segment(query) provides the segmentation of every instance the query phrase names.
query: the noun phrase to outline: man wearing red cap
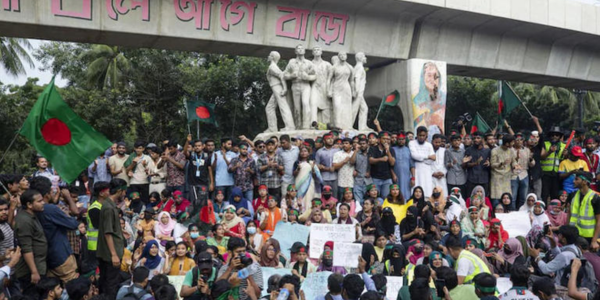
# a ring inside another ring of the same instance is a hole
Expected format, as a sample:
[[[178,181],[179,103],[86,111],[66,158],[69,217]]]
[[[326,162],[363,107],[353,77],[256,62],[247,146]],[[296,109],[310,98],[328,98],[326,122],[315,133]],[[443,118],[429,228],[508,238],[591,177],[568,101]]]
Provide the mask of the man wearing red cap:
[[[563,182],[563,189],[570,194],[576,191],[577,189],[574,185],[575,173],[581,170],[589,172],[587,163],[583,160],[585,156],[584,155],[581,146],[576,146],[571,148],[568,159],[562,161],[559,166],[559,174],[560,178]]]

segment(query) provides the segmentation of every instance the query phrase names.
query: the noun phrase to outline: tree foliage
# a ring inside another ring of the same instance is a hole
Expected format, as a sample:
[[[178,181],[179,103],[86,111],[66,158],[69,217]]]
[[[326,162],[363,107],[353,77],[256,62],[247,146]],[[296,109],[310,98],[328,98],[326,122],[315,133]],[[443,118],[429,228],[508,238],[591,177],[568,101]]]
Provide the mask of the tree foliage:
[[[32,67],[35,65],[27,52],[27,49],[31,49],[30,43],[24,39],[16,38],[0,37],[0,64],[3,66],[7,73],[13,76],[23,75],[27,74],[22,61],[24,61]]]

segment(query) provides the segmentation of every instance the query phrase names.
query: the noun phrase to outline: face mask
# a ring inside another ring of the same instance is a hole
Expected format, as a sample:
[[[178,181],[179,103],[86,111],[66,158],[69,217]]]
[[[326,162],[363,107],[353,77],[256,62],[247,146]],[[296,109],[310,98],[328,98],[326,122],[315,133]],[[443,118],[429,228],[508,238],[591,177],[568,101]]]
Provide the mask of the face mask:
[[[199,233],[194,232],[190,234],[191,238],[194,239],[198,238],[199,237]]]
[[[441,193],[440,192],[436,192],[432,194],[433,199],[434,198],[436,198],[440,197]]]
[[[251,234],[255,234],[256,232],[256,227],[248,227],[247,230],[248,233]]]
[[[333,264],[333,259],[323,259],[323,264],[327,267],[331,267]]]
[[[414,249],[415,253],[419,254],[423,252],[423,248],[416,248]]]
[[[553,210],[552,210],[549,212],[553,215],[556,215],[560,213],[561,212],[556,212]]]
[[[323,197],[327,200],[329,200],[330,199],[332,195],[330,194],[324,194]]]

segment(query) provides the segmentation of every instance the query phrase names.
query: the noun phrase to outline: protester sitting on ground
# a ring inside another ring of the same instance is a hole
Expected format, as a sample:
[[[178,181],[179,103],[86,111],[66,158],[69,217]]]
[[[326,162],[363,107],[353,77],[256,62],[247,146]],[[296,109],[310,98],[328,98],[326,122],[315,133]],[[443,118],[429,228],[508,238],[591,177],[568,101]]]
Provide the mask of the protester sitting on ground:
[[[402,286],[398,293],[398,299],[403,300],[412,300],[410,293],[409,288],[415,280],[420,279],[426,279],[427,281],[431,281],[431,270],[428,266],[424,265],[420,265],[415,267],[413,273],[408,276],[414,276],[414,278],[408,278],[407,281],[408,284]],[[431,287],[431,293],[433,297],[433,300],[439,299],[436,294],[435,288]],[[420,299],[422,298],[417,298]]]
[[[561,280],[563,272],[570,264],[573,259],[582,255],[580,250],[576,245],[577,240],[579,237],[578,229],[574,226],[570,225],[564,225],[559,228],[558,235],[559,243],[564,246],[559,249],[552,238],[549,239],[553,245],[551,250],[555,257],[549,262],[545,262],[540,254],[540,250],[535,248],[529,248],[530,255],[535,261],[543,274],[549,275],[553,273],[555,274],[555,282],[557,285],[561,285]]]
[[[473,280],[475,287],[475,292],[478,297],[483,300],[499,300],[495,295],[497,291],[496,285],[497,281],[495,276],[490,274],[482,273],[475,276]]]
[[[539,300],[539,298],[529,290],[527,289],[528,285],[528,281],[530,274],[529,269],[524,265],[514,265],[511,271],[510,276],[510,280],[512,283],[512,288],[498,297],[501,300],[505,299],[524,300],[532,299],[535,300]]]
[[[326,295],[318,296],[313,300],[326,300],[330,298],[334,300],[343,300],[342,292],[342,288],[344,279],[344,275],[337,273],[332,273],[328,278],[327,283],[328,291],[329,291]]]
[[[68,296],[70,300],[89,300],[94,296],[95,290],[90,279],[80,276],[80,277],[70,281],[65,284],[65,288],[67,292]]]
[[[133,297],[137,299],[144,300],[152,299],[152,295],[146,290],[148,284],[150,272],[148,268],[143,266],[139,266],[134,269],[132,277],[132,283],[129,285],[124,285],[118,290],[116,299],[121,300],[127,297]]]

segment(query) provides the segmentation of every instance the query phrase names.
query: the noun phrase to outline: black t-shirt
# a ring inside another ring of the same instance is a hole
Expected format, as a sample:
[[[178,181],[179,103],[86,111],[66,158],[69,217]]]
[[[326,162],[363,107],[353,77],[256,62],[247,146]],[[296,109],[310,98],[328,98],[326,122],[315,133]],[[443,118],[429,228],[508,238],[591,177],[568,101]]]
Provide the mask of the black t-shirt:
[[[199,157],[194,151],[190,155],[187,169],[188,171],[188,181],[190,185],[198,186],[199,185],[209,185],[209,171],[208,169],[211,164],[211,158],[212,156],[204,152],[202,152]]]
[[[392,175],[391,171],[394,166],[390,166],[389,161],[387,162],[379,162],[369,165],[371,166],[370,170],[370,174],[372,178],[383,180],[391,179]],[[371,146],[368,151],[368,157],[377,159],[387,155],[387,153],[385,149],[380,150],[378,146]],[[391,146],[389,150],[391,153],[392,157],[395,157],[395,153]]]
[[[541,135],[538,143],[535,147],[531,148],[532,153],[535,161],[535,166],[529,168],[529,175],[533,181],[541,178],[542,176],[541,159],[541,155],[542,149],[544,146],[544,141],[543,136],[542,137]]]

